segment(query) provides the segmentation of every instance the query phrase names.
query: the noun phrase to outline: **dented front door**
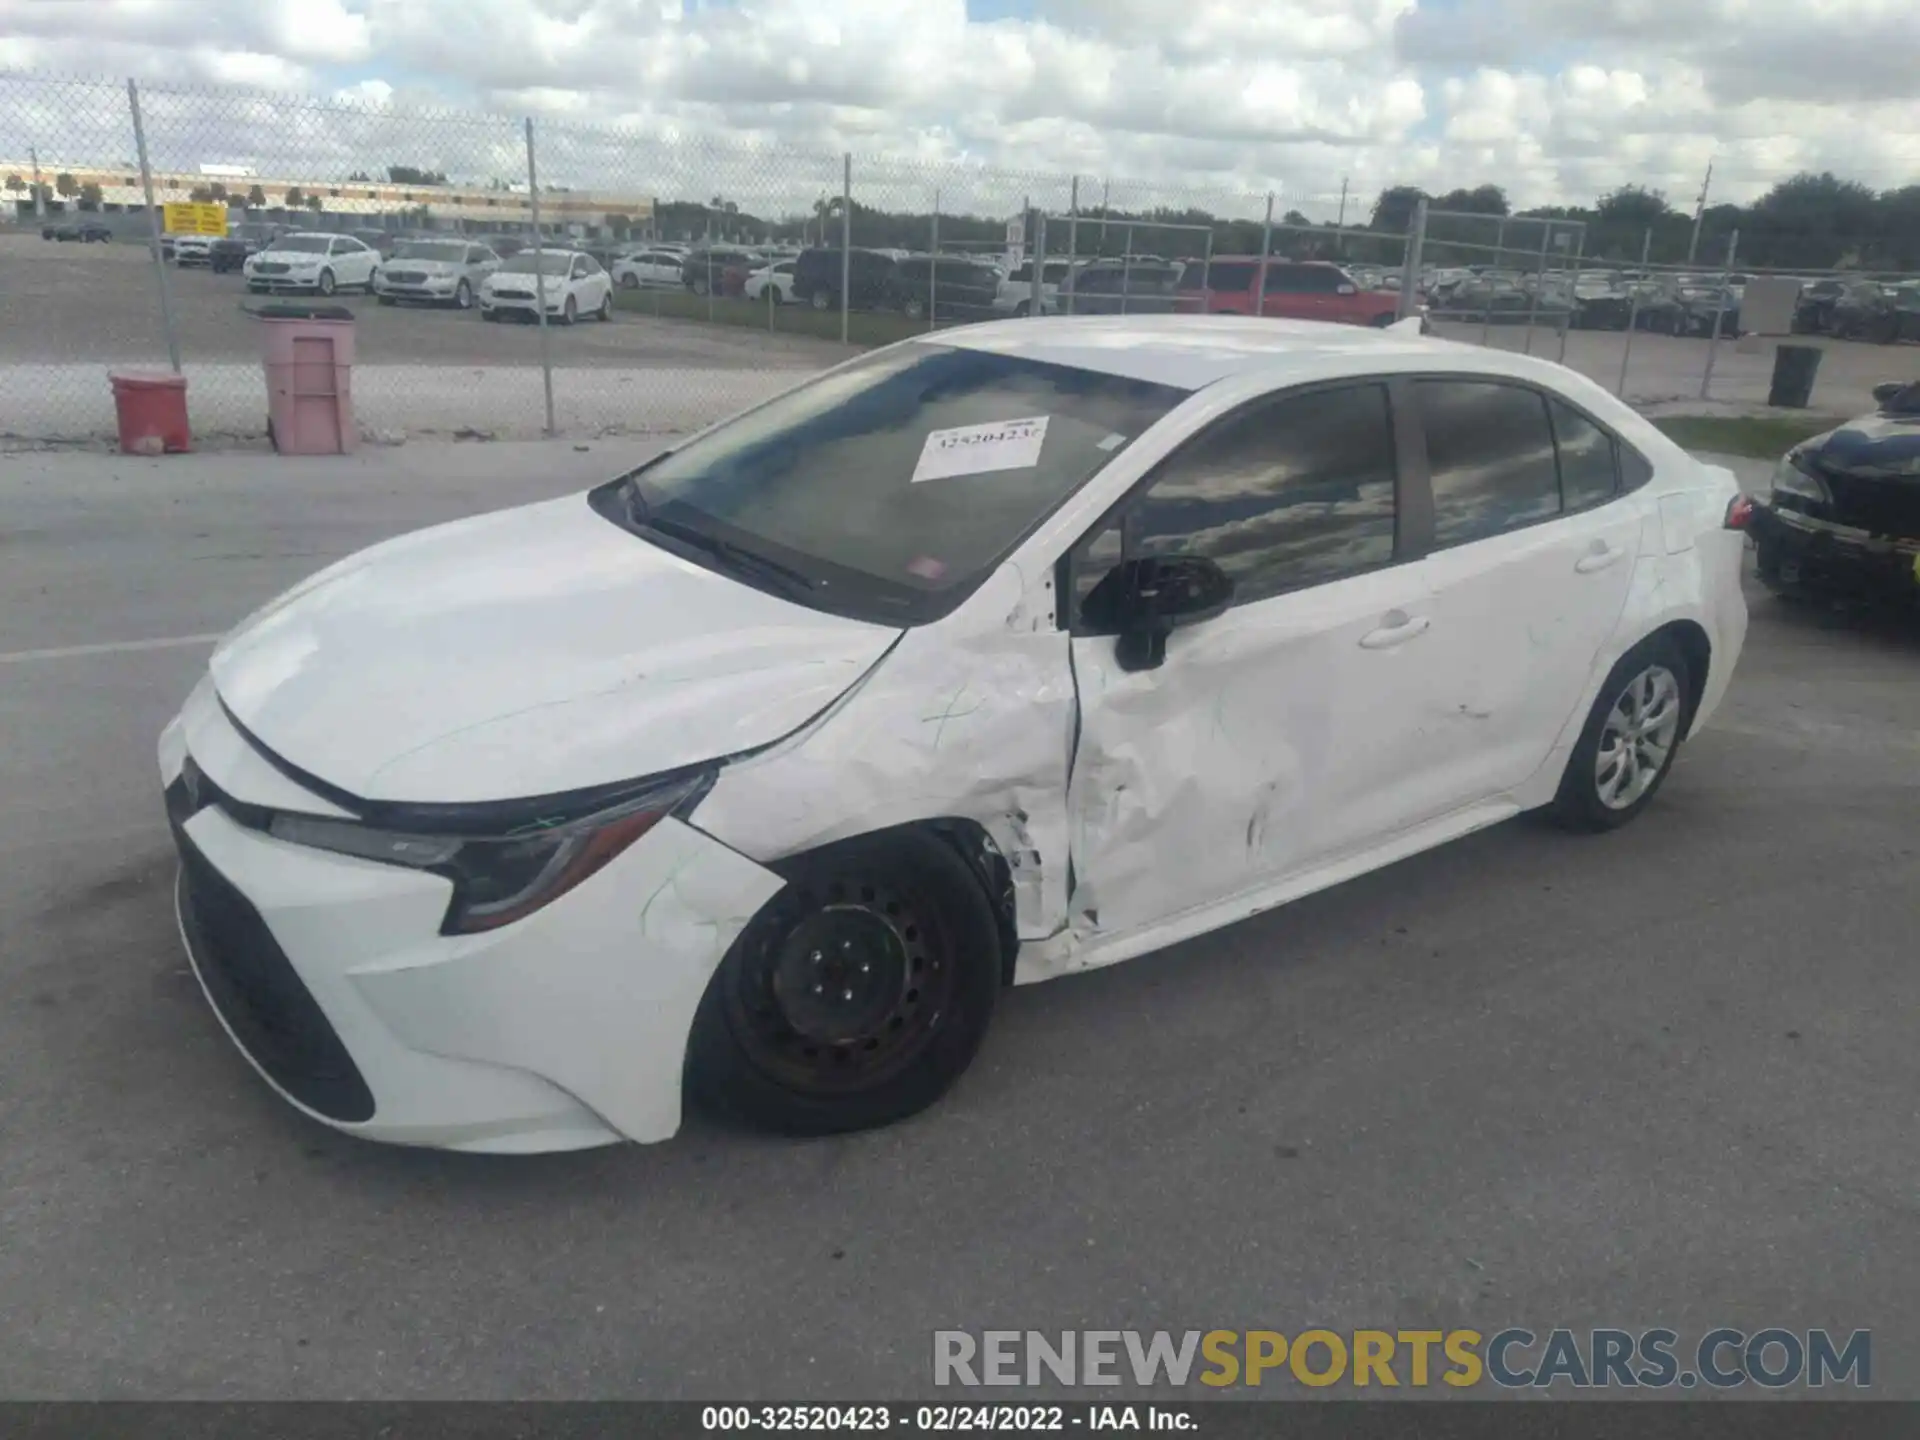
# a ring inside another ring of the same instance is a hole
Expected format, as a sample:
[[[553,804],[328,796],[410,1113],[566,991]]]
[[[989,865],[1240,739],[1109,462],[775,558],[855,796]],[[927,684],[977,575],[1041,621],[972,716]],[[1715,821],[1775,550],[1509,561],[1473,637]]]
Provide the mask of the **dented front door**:
[[[1118,666],[1112,637],[1074,637],[1072,647],[1081,723],[1069,788],[1074,879],[1070,924],[1083,941],[1127,931],[1260,886],[1359,847],[1411,823],[1412,782],[1427,762],[1422,698],[1429,690],[1429,598],[1417,564],[1403,564],[1237,607],[1215,620],[1173,632],[1161,667],[1131,674]]]

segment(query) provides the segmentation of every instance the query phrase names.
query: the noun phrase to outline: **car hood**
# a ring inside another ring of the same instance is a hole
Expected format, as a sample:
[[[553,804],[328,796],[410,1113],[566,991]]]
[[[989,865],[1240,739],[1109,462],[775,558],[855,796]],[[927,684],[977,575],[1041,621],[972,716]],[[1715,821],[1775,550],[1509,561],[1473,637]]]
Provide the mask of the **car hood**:
[[[453,277],[463,273],[464,266],[456,262],[441,260],[417,259],[406,257],[389,257],[384,262],[385,268],[395,271],[421,272],[431,277]]]
[[[269,248],[258,252],[253,258],[259,260],[293,264],[308,263],[318,264],[328,257],[309,251],[281,251]]]
[[[1863,478],[1920,479],[1920,414],[1899,416],[1874,413],[1855,418],[1835,430],[1807,441],[1798,452],[1816,462],[1820,468]]]
[[[795,729],[841,696],[888,651],[900,631],[818,612],[694,565],[601,518],[582,495],[455,522],[385,542],[326,569],[255,614],[221,642],[210,662],[216,691],[231,715],[264,747],[292,766],[364,800],[458,803],[544,796],[629,780],[762,746]]]

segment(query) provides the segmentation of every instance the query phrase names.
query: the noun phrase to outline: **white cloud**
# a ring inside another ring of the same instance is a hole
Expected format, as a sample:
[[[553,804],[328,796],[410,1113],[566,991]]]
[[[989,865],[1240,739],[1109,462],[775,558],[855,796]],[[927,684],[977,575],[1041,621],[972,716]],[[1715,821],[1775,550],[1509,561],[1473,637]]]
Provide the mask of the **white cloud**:
[[[1098,0],[1035,0],[1031,18],[972,21],[962,0],[89,0],[0,0],[0,68],[138,76],[160,88],[237,85],[331,96],[330,109],[231,134],[242,102],[157,95],[157,130],[182,155],[298,146],[302,160],[362,169],[401,159],[480,179],[510,160],[514,121],[527,112],[548,120],[547,172],[556,178],[640,186],[664,196],[720,187],[764,208],[836,186],[839,150],[858,152],[862,185],[918,206],[934,187],[1004,209],[1070,171],[1113,184],[1116,203],[1202,203],[1254,211],[1267,188],[1316,218],[1330,217],[1345,178],[1361,211],[1382,185],[1405,181],[1439,189],[1494,181],[1521,203],[1580,201],[1631,180],[1689,199],[1709,158],[1723,198],[1746,199],[1798,168],[1828,168],[1886,187],[1920,178],[1920,104],[1910,78],[1910,9],[1887,0]],[[20,133],[45,121],[0,86],[0,152],[60,139]]]

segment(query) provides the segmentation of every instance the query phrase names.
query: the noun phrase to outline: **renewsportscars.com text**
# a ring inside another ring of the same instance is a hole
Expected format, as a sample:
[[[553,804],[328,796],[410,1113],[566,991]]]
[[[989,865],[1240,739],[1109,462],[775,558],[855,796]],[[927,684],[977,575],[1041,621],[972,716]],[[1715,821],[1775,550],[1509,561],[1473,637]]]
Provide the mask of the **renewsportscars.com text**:
[[[1749,1333],[1729,1326],[1708,1330],[1688,1344],[1672,1329],[1557,1328],[1541,1332],[1515,1327],[1484,1334],[1473,1330],[1236,1331],[937,1331],[933,1338],[933,1379],[939,1386],[1134,1386],[1180,1388],[1193,1383],[1216,1388],[1294,1385],[1402,1388],[1494,1386],[1504,1388],[1730,1389],[1750,1384],[1764,1388],[1871,1386],[1871,1332],[1764,1328]]]

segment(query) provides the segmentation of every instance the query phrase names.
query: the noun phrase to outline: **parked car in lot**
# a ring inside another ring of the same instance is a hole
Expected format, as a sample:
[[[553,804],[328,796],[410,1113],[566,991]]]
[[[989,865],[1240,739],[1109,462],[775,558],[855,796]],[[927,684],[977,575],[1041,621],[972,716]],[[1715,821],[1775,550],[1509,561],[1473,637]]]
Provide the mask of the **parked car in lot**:
[[[1797,299],[1792,326],[1794,333],[1807,334],[1830,334],[1834,309],[1847,292],[1848,282],[1833,278],[1824,278],[1805,283]]]
[[[742,294],[747,276],[763,262],[755,253],[741,248],[716,246],[694,251],[684,258],[682,265],[683,285],[694,294],[703,296],[708,294],[737,296]]]
[[[1819,590],[1912,603],[1920,600],[1920,435],[1920,383],[1890,382],[1874,387],[1877,410],[1799,444],[1778,463],[1768,495],[1753,515],[1757,574],[1764,584],[1781,591]]]
[[[526,249],[501,263],[478,287],[482,320],[497,321],[506,318],[537,320],[542,290],[547,313],[569,326],[582,316],[611,320],[613,285],[610,274],[586,253],[564,248]]]
[[[743,288],[744,299],[757,301],[767,298],[770,292],[775,304],[792,303],[794,298],[792,293],[795,262],[790,258],[769,263],[752,272],[748,277]]]
[[[375,275],[374,292],[380,305],[391,305],[402,302],[444,305],[463,310],[473,308],[483,280],[501,266],[501,258],[489,247],[460,238],[402,240]]]
[[[516,236],[501,234],[482,236],[483,242],[504,260],[528,248],[528,242]]]
[[[291,227],[265,222],[249,222],[231,229],[227,236],[216,239],[209,252],[209,266],[217,274],[243,269],[246,259],[268,248],[282,236],[291,233]]]
[[[1036,262],[1029,258],[1013,268],[998,282],[994,308],[1002,313],[1017,316],[1030,315],[1034,304],[1033,294]],[[1059,309],[1059,290],[1075,266],[1067,260],[1047,260],[1040,263],[1040,307],[1043,314],[1056,313]]]
[[[1633,314],[1633,296],[1623,277],[1616,271],[1583,271],[1574,278],[1570,293],[1572,310],[1570,323],[1575,329],[1618,331],[1627,331]]]
[[[802,251],[796,258],[792,291],[795,300],[818,310],[836,310],[841,306],[842,252],[838,247],[820,247]],[[846,253],[849,308],[862,309],[893,308],[895,258],[877,250],[854,248]]]
[[[296,232],[274,239],[267,248],[248,258],[241,267],[250,291],[310,290],[322,295],[331,295],[342,289],[358,288],[371,292],[380,255],[351,236],[316,232]]]
[[[210,265],[214,236],[195,234],[183,234],[174,237],[173,252],[174,263],[181,268]]]
[[[62,225],[53,230],[52,238],[57,242],[100,243],[112,242],[113,230],[103,222],[91,221]]]
[[[390,230],[374,228],[363,228],[350,232],[351,236],[383,259],[389,257],[402,237]]]
[[[959,255],[909,255],[894,262],[895,305],[910,319],[921,320],[931,315],[935,320],[966,323],[993,318],[1001,273],[992,263]]]
[[[1176,308],[1182,264],[1155,258],[1126,257],[1093,261],[1073,272],[1058,303],[1075,315],[1108,314],[1167,314]]]
[[[1327,262],[1301,262],[1232,255],[1213,257],[1209,263],[1186,266],[1179,281],[1179,309],[1189,313],[1258,314],[1283,318],[1317,320],[1384,328],[1398,320],[1399,295],[1361,289],[1343,268]],[[1264,266],[1264,290],[1260,282]]]
[[[1911,283],[1897,285],[1871,281],[1862,281],[1848,287],[1833,305],[1829,322],[1830,333],[1839,338],[1889,344],[1904,340],[1920,340],[1920,286]]]
[[[1122,961],[1226,925],[1537,808],[1584,831],[1623,827],[1653,803],[1682,747],[1716,713],[1743,648],[1744,501],[1728,471],[1697,462],[1595,384],[1543,360],[1405,335],[1268,320],[1161,316],[965,326],[869,353],[589,491],[394,538],[320,572],[229,633],[158,745],[159,779],[180,865],[175,900],[188,959],[228,1033],[273,1089],[313,1119],[366,1139],[514,1153],[669,1138],[681,1125],[684,1092],[765,1128],[812,1135],[889,1123],[930,1105],[975,1057],[1004,989]]]
[[[682,253],[655,248],[631,251],[616,260],[609,268],[616,284],[625,289],[654,288],[682,288],[685,284]]]

